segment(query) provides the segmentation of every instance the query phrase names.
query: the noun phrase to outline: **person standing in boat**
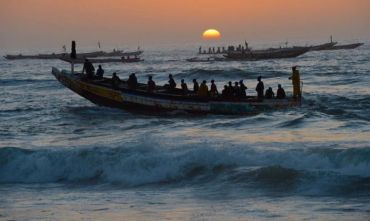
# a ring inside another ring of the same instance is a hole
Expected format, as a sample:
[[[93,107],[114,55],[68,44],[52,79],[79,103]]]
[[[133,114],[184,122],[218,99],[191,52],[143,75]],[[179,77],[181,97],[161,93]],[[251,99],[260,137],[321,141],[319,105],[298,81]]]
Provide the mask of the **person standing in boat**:
[[[199,89],[199,85],[197,81],[197,79],[193,79],[193,89],[194,93],[197,93]]]
[[[114,72],[112,76],[112,87],[115,89],[119,89],[119,86],[121,82],[121,79],[118,77],[116,72]]]
[[[243,80],[241,80],[239,81],[240,89],[240,96],[241,98],[245,98],[246,96],[246,92],[247,88],[244,83]]]
[[[132,75],[131,73],[127,82],[129,90],[130,89],[136,89],[137,85],[138,85],[137,78],[135,74],[136,73],[132,73]]]
[[[184,80],[185,79],[181,79],[181,88],[184,95],[188,94],[188,89],[187,85]]]
[[[300,80],[300,74],[298,70],[297,71],[297,66],[293,66],[292,69],[292,76],[288,79],[292,80],[293,88],[293,97],[295,98],[299,98],[301,97]]]
[[[174,90],[176,87],[176,83],[174,79],[173,78],[172,74],[169,74],[169,82],[168,80],[169,86],[169,90]]]
[[[271,87],[270,87],[266,90],[265,94],[265,98],[267,99],[271,99],[275,97],[273,96],[275,96],[273,91]]]
[[[208,83],[204,80],[201,84],[197,93],[198,96],[203,97],[207,97],[208,95],[208,87],[206,83]]]
[[[84,74],[86,71],[86,75],[87,79],[93,79],[94,77],[95,68],[94,67],[92,63],[86,58],[83,66],[82,74]]]
[[[264,84],[262,80],[261,79],[262,77],[260,76],[257,78],[258,82],[258,83],[256,87],[257,95],[258,99],[263,100],[264,94],[263,96],[264,92]]]
[[[211,85],[210,89],[209,93],[210,91],[210,96],[213,97],[217,97],[219,95],[216,84],[215,85],[213,78],[211,81]]]
[[[286,96],[285,92],[281,85],[282,84],[278,84],[278,89],[276,95],[277,93],[276,98],[279,99],[284,99]]]
[[[99,79],[103,79],[104,72],[104,68],[103,70],[101,64],[100,66],[99,64],[98,69],[96,73],[97,78]]]
[[[153,93],[155,91],[156,85],[152,78],[152,76],[148,76],[148,81],[147,86],[148,84],[147,90],[148,92]]]

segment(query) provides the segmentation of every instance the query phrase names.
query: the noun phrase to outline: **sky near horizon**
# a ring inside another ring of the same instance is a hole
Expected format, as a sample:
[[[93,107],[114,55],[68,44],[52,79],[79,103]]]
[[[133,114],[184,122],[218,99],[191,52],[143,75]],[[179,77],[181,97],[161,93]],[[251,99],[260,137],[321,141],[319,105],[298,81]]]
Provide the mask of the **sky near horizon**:
[[[146,47],[154,47],[169,44],[208,44],[202,37],[202,32],[209,28],[215,28],[221,32],[222,38],[217,43],[221,44],[247,41],[252,44],[256,43],[283,42],[287,40],[293,42],[327,42],[331,34],[338,41],[358,39],[370,39],[370,0],[0,0],[0,49],[60,48],[65,44],[69,45],[71,40],[75,40],[84,46],[96,46],[97,42],[101,41],[103,46],[116,47],[135,47],[139,45]]]

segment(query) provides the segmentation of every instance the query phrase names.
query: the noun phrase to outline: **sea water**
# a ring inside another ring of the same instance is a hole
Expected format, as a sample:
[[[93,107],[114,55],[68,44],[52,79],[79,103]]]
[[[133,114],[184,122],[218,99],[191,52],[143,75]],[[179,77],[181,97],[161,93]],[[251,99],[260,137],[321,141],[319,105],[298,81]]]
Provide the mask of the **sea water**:
[[[56,60],[0,60],[0,220],[370,220],[370,44],[366,44],[358,49],[348,50],[309,52],[297,58],[251,62],[230,62],[192,63],[184,61],[195,54],[190,49],[146,50],[144,56],[145,62],[128,64],[102,64],[107,77],[116,71],[122,80],[135,71],[140,82],[145,82],[150,74],[158,85],[167,83],[169,74],[173,75],[179,87],[180,80],[185,79],[190,89],[192,79],[205,80],[216,80],[219,90],[229,81],[244,80],[248,88],[247,95],[255,95],[256,78],[261,75],[266,87],[272,87],[275,93],[279,82],[290,95],[293,87],[288,79],[291,73],[291,66],[298,65],[303,83],[303,101],[301,107],[268,111],[248,116],[198,115],[179,112],[137,113],[97,106],[61,85],[51,74],[51,67],[70,69],[69,64]]]

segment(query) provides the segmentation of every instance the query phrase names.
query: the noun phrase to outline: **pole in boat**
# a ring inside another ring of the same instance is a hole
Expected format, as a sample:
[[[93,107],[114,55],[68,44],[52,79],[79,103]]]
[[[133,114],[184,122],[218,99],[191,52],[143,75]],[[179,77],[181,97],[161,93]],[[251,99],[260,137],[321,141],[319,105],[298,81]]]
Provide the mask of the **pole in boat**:
[[[75,60],[77,56],[76,55],[76,42],[74,41],[72,41],[71,50],[71,55],[70,53],[71,61],[71,71],[73,75],[74,73],[74,58]]]

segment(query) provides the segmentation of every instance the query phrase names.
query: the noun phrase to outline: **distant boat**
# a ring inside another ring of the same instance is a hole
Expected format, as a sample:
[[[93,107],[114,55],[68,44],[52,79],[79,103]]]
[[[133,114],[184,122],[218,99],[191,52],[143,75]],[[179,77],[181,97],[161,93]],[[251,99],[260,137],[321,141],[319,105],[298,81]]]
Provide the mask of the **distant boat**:
[[[363,43],[354,43],[354,44],[338,45],[332,47],[332,48],[326,50],[345,50],[354,49],[359,47],[365,44]]]
[[[201,58],[197,57],[193,57],[193,58],[186,59],[186,61],[191,62],[210,62],[221,61],[225,61],[225,58],[215,57]]]
[[[98,105],[150,113],[161,113],[164,111],[181,111],[193,113],[212,114],[225,114],[236,115],[251,114],[267,110],[273,110],[295,106],[299,106],[301,100],[290,97],[283,99],[266,99],[260,100],[255,96],[249,96],[244,98],[200,97],[191,92],[185,95],[181,89],[168,90],[165,86],[157,86],[155,92],[147,92],[147,84],[139,84],[137,89],[130,89],[126,81],[122,81],[118,86],[112,87],[112,80],[108,78],[93,80],[89,80],[83,75],[53,68],[52,73],[59,82],[74,92]]]
[[[338,42],[328,42],[330,43],[319,44],[321,45],[310,46],[310,51],[314,51],[329,50],[334,47],[337,43]]]
[[[144,61],[144,60],[138,57],[131,57],[127,56],[127,57],[124,56],[120,58],[88,58],[91,63],[131,63]],[[66,62],[77,64],[82,64],[84,63],[86,58],[83,58],[79,57],[75,59],[73,59],[68,56],[65,57],[60,58],[60,60],[62,60]]]
[[[240,51],[229,51],[227,55],[223,55],[229,60],[238,60],[253,61],[269,59],[274,59],[291,58],[299,56],[309,51],[311,47],[292,47],[290,48],[274,48],[262,50]]]
[[[78,58],[82,58],[107,57],[113,57],[132,56],[137,56],[143,53],[143,51],[141,50],[134,51],[130,52],[126,52],[121,50],[114,50],[110,52],[99,51],[83,53],[76,54]],[[53,53],[51,54],[46,54],[28,55],[24,55],[20,54],[16,55],[6,55],[5,58],[9,60],[28,59],[61,59],[69,57],[69,53]]]

